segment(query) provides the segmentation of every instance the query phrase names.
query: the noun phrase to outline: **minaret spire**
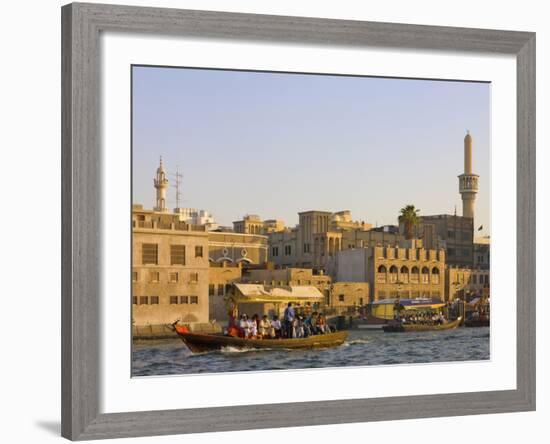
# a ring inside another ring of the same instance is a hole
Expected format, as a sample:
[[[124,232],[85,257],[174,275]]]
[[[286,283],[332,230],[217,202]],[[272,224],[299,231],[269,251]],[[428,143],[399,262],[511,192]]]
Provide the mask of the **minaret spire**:
[[[459,191],[462,197],[463,207],[463,217],[474,218],[475,212],[475,201],[478,190],[478,180],[479,176],[473,173],[473,162],[472,158],[473,150],[473,139],[468,129],[464,141],[464,173],[458,176],[459,178]]]
[[[164,168],[162,160],[162,156],[160,156],[160,161],[159,166],[157,169],[156,176],[154,179],[154,186],[156,189],[156,206],[154,207],[154,211],[165,212],[167,211],[166,204],[166,191],[168,187],[168,180],[166,177],[166,172]]]

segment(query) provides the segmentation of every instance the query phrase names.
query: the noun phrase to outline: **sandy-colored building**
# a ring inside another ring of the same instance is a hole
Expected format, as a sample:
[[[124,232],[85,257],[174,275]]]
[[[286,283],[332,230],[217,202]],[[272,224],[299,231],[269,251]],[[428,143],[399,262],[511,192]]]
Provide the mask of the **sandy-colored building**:
[[[248,270],[243,277],[244,282],[283,287],[288,286],[296,287],[303,286],[314,286],[320,291],[324,298],[322,304],[326,307],[334,308],[343,307],[360,306],[369,303],[369,285],[364,282],[333,282],[330,276],[326,275],[321,272],[314,272],[314,270],[305,268],[287,268],[285,269],[270,269]]]
[[[443,299],[445,295],[445,252],[441,250],[427,250],[423,248],[374,247],[345,250],[338,253],[328,268],[333,278],[340,282],[368,282],[370,286],[369,290],[372,301],[389,298],[404,298],[431,297]]]
[[[333,212],[314,210],[299,213],[299,223],[295,228],[269,233],[269,254],[268,259],[279,267],[312,268],[316,270],[324,270],[331,258],[341,250],[379,245],[394,245],[404,239],[401,234],[378,229],[373,229],[371,225],[362,221],[354,221],[349,210]]]
[[[226,262],[216,264],[211,263],[209,268],[208,275],[209,282],[208,289],[210,321],[215,321],[221,323],[226,323],[229,317],[227,299],[231,294],[233,284],[241,282],[243,269],[241,263],[233,265]]]
[[[482,237],[478,237],[474,239],[474,268],[486,269],[487,271],[490,267],[490,236],[484,236]]]
[[[475,268],[467,268],[452,266],[446,267],[446,290],[447,300],[462,299],[466,296],[466,298],[479,297],[490,297],[490,273],[489,269]]]
[[[268,238],[262,235],[246,234],[230,232],[209,231],[208,233],[209,247],[208,257],[211,263],[220,263],[224,262],[235,265],[240,263],[247,264],[264,264],[267,260]]]
[[[284,221],[275,219],[261,220],[260,216],[251,214],[246,214],[241,221],[233,221],[233,228],[235,233],[250,234],[257,234],[264,235],[269,233],[281,231],[285,229]]]
[[[448,265],[453,265],[465,267],[469,267],[473,266],[474,260],[474,246],[473,233],[474,231],[473,218],[454,215],[450,215],[442,214],[443,215],[421,216],[418,228],[418,237],[423,239],[425,248],[432,249],[444,249],[446,252],[446,261]]]
[[[207,323],[209,318],[208,287],[208,233],[186,224],[175,221],[167,213],[144,210],[138,207],[133,210],[132,221],[132,321],[135,326],[168,324],[178,319],[189,324]]]

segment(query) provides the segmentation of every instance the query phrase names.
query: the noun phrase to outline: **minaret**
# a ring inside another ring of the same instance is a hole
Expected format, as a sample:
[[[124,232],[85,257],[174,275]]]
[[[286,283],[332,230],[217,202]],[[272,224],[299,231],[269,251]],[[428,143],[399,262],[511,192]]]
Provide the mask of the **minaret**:
[[[462,197],[463,205],[463,217],[474,218],[475,210],[474,211],[475,204],[475,200],[478,189],[478,178],[480,177],[472,172],[472,138],[468,130],[464,140],[464,173],[458,176],[459,180],[459,191]]]
[[[166,173],[164,169],[162,161],[162,157],[160,157],[160,164],[157,170],[155,179],[154,180],[154,186],[156,189],[156,206],[154,207],[154,211],[163,212],[167,212],[166,203],[166,191],[168,187],[168,180],[166,177]]]

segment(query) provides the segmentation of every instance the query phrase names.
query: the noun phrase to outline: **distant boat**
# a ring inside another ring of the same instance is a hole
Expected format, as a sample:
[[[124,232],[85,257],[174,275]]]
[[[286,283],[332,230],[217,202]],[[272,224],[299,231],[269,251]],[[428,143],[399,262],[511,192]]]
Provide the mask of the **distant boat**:
[[[462,318],[460,317],[455,320],[446,322],[442,324],[414,324],[397,322],[393,322],[387,325],[383,326],[383,332],[416,332],[429,331],[448,330],[457,328],[460,325]]]
[[[305,338],[283,339],[247,339],[216,334],[190,333],[184,326],[174,325],[177,334],[192,352],[197,353],[219,350],[225,347],[234,347],[240,349],[250,348],[255,349],[304,349],[333,347],[342,345],[348,336],[348,332],[344,330],[332,333],[312,335]]]

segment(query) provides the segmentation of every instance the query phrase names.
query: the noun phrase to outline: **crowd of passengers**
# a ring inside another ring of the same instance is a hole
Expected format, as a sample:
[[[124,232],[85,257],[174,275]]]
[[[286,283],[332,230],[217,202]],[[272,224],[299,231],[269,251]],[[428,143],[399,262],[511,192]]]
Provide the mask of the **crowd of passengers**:
[[[432,325],[445,324],[446,320],[445,316],[441,313],[419,312],[421,313],[406,314],[402,315],[398,314],[397,313],[395,319],[401,323],[410,324]]]
[[[245,314],[241,314],[238,320],[232,317],[230,320],[227,334],[231,336],[237,336],[242,338],[251,339],[305,338],[313,335],[329,333],[333,331],[332,327],[328,325],[325,315],[316,311],[308,315],[297,314],[291,302],[285,309],[282,320],[275,314],[271,319],[266,315],[260,316],[256,313],[250,318]]]

